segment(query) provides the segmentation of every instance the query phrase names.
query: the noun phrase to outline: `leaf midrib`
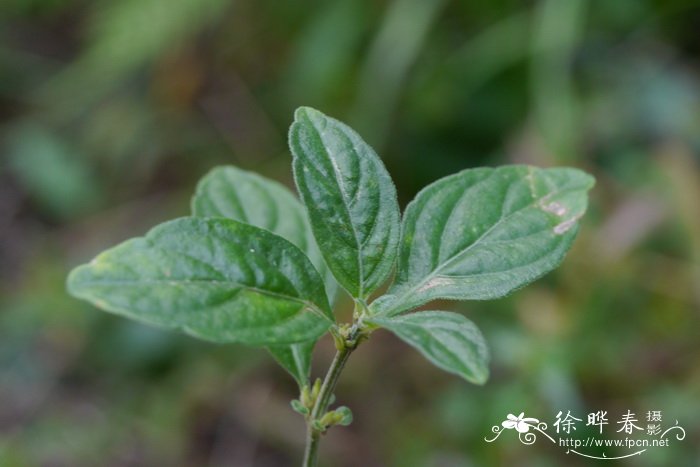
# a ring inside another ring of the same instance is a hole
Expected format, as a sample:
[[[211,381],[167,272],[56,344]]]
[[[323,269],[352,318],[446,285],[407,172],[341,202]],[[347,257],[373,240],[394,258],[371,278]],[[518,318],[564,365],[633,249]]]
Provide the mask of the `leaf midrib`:
[[[231,281],[200,279],[151,279],[145,280],[142,279],[138,280],[115,280],[93,281],[87,281],[81,282],[81,284],[92,285],[130,285],[134,286],[143,285],[170,285],[174,282],[178,284],[187,283],[202,283],[218,285],[227,285],[234,289],[239,288],[245,289],[259,294],[302,304],[306,308],[318,315],[329,321],[329,319],[317,305],[312,302],[296,297],[291,296]]]
[[[311,118],[307,116],[312,126],[317,133],[321,142],[324,152],[327,156],[333,170],[334,179],[337,185],[341,195],[341,199],[343,207],[350,221],[350,225],[356,246],[357,256],[357,262],[359,277],[359,284],[358,296],[364,296],[364,271],[362,253],[362,246],[357,229],[353,221],[353,217],[347,202],[347,196],[345,187],[343,183],[339,178],[340,170],[325,143],[324,138],[324,134],[326,134],[326,129],[320,129],[315,121]],[[351,141],[353,151],[360,157],[354,142]],[[326,121],[326,128],[329,124]]]
[[[474,242],[454,255],[449,259],[430,272],[425,278],[404,291],[400,297],[395,302],[401,304],[404,299],[423,287],[427,283],[437,277],[440,277],[440,272],[478,245],[482,244],[483,240],[495,229],[513,216],[522,211],[529,208],[536,207],[541,200],[549,198],[562,192],[570,191],[574,191],[574,188],[569,188],[553,191],[538,198],[530,186],[530,192],[532,196],[532,202],[502,217],[488,229]],[[390,308],[387,312],[395,311]],[[459,277],[472,277],[473,275]],[[406,210],[410,209],[411,205]],[[448,277],[455,277],[453,276],[445,276]]]
[[[465,366],[463,360],[458,353],[429,332],[428,329],[451,334],[457,334],[461,336],[458,331],[449,327],[445,327],[438,324],[432,324],[428,323],[428,326],[421,326],[420,324],[412,323],[407,320],[402,320],[397,323],[411,329],[414,334],[418,333],[423,334],[424,338],[427,334],[428,340],[434,341],[434,345],[436,345],[442,349],[444,353],[451,355],[460,368],[457,373],[463,376],[476,377],[480,376],[473,371]],[[442,364],[433,360],[434,356],[426,350],[426,354],[429,355],[436,365],[449,371],[455,371]],[[475,345],[473,347],[479,347]]]

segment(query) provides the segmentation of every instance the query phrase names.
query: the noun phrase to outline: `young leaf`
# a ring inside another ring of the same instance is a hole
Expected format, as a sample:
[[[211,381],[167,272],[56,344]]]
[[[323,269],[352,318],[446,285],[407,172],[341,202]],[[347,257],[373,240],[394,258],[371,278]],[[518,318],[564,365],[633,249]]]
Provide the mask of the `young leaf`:
[[[268,350],[277,362],[293,376],[301,388],[308,383],[310,374],[312,353],[316,342],[314,339],[310,341],[288,345],[269,346]]]
[[[346,406],[342,406],[334,410],[337,418],[337,424],[343,426],[347,426],[351,424],[353,420],[353,415],[351,410]]]
[[[319,425],[323,428],[324,432],[328,428],[336,425],[347,426],[351,424],[353,420],[353,416],[352,412],[349,408],[345,406],[341,406],[334,410],[330,411],[323,415],[319,421]]]
[[[369,321],[392,332],[404,341],[415,348],[435,365],[447,371],[458,375],[470,382],[477,384],[484,384],[488,378],[488,351],[482,334],[472,322],[462,315],[456,313],[441,311],[423,311],[395,317],[373,317]]]
[[[324,279],[329,297],[332,303],[336,290],[337,284],[325,263],[313,237],[304,207],[291,191],[280,183],[251,172],[242,170],[232,166],[222,166],[213,169],[200,180],[191,202],[193,216],[201,217],[225,217],[268,230],[288,240],[301,249],[309,258]]]
[[[290,344],[316,339],[332,324],[333,318],[320,277],[308,259],[298,248],[280,237],[262,229],[223,218],[181,218],[157,226],[144,237],[132,239],[102,253],[89,263],[73,270],[68,279],[68,290],[75,296],[89,301],[102,309],[151,324],[180,329],[193,336],[215,342],[239,342],[254,345]]]
[[[302,404],[299,400],[295,399],[294,399],[290,401],[290,404],[293,410],[298,413],[305,416],[309,414],[309,409]]]
[[[526,166],[506,166],[499,168],[469,169],[439,180],[422,190],[407,208],[404,219],[396,280],[386,297],[371,308],[375,313],[393,315],[435,299],[478,300],[499,298],[552,270],[561,262],[578,232],[578,220],[587,208],[587,191],[595,184],[592,177],[578,170],[567,168],[542,169]]]
[[[313,232],[326,262],[338,281],[354,297],[365,298],[387,279],[393,267],[400,233],[400,215],[394,185],[384,166],[371,147],[364,142],[358,134],[346,125],[311,108],[302,107],[295,112],[295,120],[290,129],[289,142],[294,159],[293,166],[296,185],[308,212]]]

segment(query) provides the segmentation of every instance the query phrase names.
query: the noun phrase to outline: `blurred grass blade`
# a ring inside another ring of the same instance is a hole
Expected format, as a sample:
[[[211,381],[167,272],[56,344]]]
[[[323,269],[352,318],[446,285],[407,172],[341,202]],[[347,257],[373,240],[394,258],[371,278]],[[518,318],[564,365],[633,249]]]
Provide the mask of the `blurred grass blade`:
[[[361,71],[356,104],[351,122],[359,132],[379,150],[382,148],[397,101],[409,70],[421,50],[431,27],[446,3],[446,0],[394,0],[388,8],[382,25],[374,40],[369,53]]]

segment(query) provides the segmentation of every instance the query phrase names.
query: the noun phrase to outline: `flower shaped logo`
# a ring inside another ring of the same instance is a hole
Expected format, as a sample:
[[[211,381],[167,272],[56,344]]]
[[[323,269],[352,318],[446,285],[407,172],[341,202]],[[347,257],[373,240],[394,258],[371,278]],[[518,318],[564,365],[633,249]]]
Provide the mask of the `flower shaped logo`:
[[[524,418],[524,412],[521,412],[517,417],[512,414],[507,414],[507,420],[502,422],[502,426],[507,429],[516,429],[520,433],[527,433],[532,425],[530,424],[535,424],[539,423],[539,420],[534,418]]]

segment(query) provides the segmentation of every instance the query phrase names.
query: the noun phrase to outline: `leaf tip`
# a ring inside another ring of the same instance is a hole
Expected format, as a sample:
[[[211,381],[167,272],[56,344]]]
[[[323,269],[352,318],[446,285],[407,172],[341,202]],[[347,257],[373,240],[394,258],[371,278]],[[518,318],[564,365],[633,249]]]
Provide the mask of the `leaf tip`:
[[[595,186],[597,182],[595,177],[593,175],[586,172],[581,171],[583,175],[583,179],[585,180],[584,184],[586,188],[590,190],[591,189]]]
[[[84,264],[76,267],[71,270],[68,275],[66,279],[66,291],[72,296],[78,298],[83,298],[81,291],[81,286],[80,277],[85,269],[91,265],[89,264]]]
[[[474,374],[467,375],[461,375],[465,380],[473,384],[481,386],[485,385],[489,378],[490,374],[488,367],[484,367],[482,371]]]
[[[298,122],[302,120],[308,120],[315,117],[322,115],[320,111],[308,106],[300,106],[295,110],[294,115],[294,122]]]

